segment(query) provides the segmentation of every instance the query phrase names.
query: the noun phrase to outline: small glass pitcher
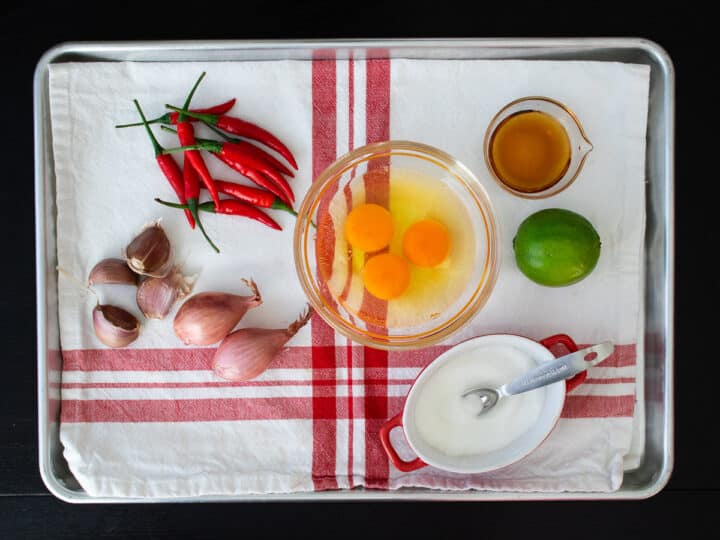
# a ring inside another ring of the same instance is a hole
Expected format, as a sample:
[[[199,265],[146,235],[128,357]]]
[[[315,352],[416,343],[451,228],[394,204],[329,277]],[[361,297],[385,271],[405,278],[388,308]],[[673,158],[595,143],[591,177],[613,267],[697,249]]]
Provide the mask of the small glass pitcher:
[[[484,157],[489,170],[494,178],[502,188],[520,197],[532,199],[539,199],[552,196],[566,189],[578,176],[593,146],[574,112],[563,104],[551,98],[539,96],[531,96],[514,100],[501,109],[490,122],[485,135],[484,146]],[[539,191],[524,191],[507,184],[495,168],[491,154],[491,146],[494,134],[497,129],[506,119],[521,113],[534,111],[546,113],[560,123],[567,135],[570,146],[570,157],[567,167],[559,178],[545,188]]]

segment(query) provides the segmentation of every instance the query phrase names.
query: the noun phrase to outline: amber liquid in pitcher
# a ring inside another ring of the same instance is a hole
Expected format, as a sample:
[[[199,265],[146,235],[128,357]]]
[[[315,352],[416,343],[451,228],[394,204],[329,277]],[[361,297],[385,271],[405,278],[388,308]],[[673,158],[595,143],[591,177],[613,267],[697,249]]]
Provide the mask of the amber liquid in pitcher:
[[[496,175],[504,184],[517,191],[531,193],[543,191],[560,181],[568,169],[571,157],[571,147],[568,135],[561,123],[551,115],[540,111],[527,110],[515,113],[502,121],[494,131],[490,139],[489,150],[490,163]]]

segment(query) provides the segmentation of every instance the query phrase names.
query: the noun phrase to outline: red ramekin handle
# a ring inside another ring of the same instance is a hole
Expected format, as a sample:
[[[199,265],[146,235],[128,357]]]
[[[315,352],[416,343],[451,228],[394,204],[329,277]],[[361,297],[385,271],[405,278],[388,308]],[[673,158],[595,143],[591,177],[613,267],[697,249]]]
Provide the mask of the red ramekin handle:
[[[550,336],[540,341],[541,344],[550,350],[554,345],[561,344],[568,350],[568,353],[576,352],[579,348],[573,340],[567,334],[555,334],[557,335]],[[571,378],[566,380],[566,392],[570,392],[584,382],[587,377],[587,371],[582,371]]]
[[[394,449],[390,440],[390,432],[397,427],[402,427],[402,412],[401,412],[383,424],[379,431],[381,443],[389,458],[395,467],[402,472],[409,472],[426,466],[427,465],[422,459],[418,457],[411,461],[406,461],[401,458]]]

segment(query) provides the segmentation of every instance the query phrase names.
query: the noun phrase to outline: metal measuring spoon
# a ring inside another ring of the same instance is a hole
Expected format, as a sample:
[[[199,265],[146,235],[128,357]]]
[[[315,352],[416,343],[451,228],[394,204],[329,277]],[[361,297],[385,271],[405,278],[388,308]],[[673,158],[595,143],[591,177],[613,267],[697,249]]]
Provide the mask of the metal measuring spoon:
[[[499,400],[505,397],[522,393],[542,387],[571,377],[605,360],[615,350],[613,345],[610,341],[579,350],[550,362],[545,362],[509,383],[505,384],[498,388],[476,388],[469,390],[462,394],[462,398],[466,399],[472,396],[477,398],[480,407],[477,416],[485,414],[496,405]]]

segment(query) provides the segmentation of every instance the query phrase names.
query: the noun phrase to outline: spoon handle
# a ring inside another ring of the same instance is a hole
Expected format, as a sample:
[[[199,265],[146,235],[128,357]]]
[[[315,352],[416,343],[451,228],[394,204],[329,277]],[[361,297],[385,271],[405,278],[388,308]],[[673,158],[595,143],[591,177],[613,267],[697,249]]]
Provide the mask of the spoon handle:
[[[579,350],[550,362],[545,362],[511,382],[499,388],[501,394],[510,395],[519,394],[569,378],[605,360],[613,351],[615,346],[610,342],[603,343]]]

